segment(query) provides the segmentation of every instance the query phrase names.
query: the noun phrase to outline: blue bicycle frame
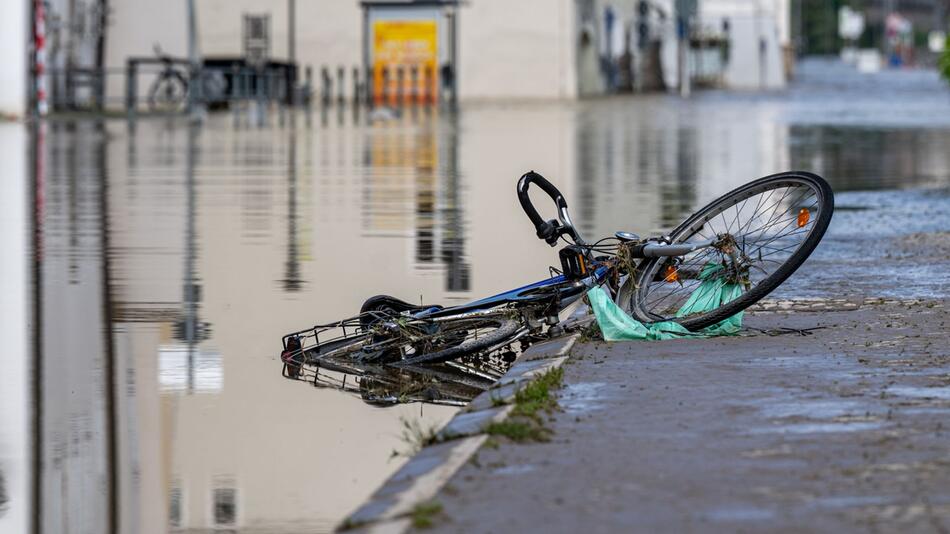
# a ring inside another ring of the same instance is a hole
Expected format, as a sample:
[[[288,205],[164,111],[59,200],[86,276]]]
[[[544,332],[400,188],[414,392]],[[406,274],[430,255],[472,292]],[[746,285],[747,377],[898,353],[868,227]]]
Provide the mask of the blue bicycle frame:
[[[425,319],[451,316],[476,311],[483,311],[506,305],[524,306],[536,304],[542,304],[554,302],[558,303],[559,311],[583,296],[590,288],[601,285],[605,282],[609,271],[607,266],[602,265],[595,268],[592,274],[585,278],[577,280],[570,280],[563,274],[556,276],[489,297],[458,306],[446,308],[430,308],[411,314],[414,319]]]

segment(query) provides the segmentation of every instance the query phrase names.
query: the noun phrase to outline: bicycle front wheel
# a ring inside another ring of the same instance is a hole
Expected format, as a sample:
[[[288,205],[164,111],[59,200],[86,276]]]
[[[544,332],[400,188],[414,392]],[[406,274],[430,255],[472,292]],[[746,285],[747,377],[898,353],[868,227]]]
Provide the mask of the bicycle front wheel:
[[[672,231],[669,236],[672,244],[717,240],[720,246],[700,249],[682,257],[645,259],[638,267],[633,290],[622,292],[629,301],[619,303],[642,322],[675,321],[693,332],[716,324],[738,313],[770,293],[791,275],[809,256],[823,236],[830,222],[834,208],[833,191],[823,178],[808,172],[784,172],[751,182],[717,199],[694,214]],[[729,288],[730,297],[696,306],[696,296],[704,283],[715,282],[717,276],[721,285]]]

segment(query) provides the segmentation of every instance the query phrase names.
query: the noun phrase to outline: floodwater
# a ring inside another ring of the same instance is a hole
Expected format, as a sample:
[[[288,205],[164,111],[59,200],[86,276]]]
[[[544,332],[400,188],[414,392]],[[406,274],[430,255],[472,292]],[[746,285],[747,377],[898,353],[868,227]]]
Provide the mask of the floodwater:
[[[862,77],[834,63],[810,62],[790,90],[771,94],[698,93],[693,100],[656,96],[561,103],[469,105],[456,114],[419,111],[376,122],[349,109],[267,116],[263,125],[244,115],[212,114],[200,126],[176,119],[49,121],[31,135],[15,125],[2,125],[3,319],[4,356],[0,357],[0,526],[19,531],[35,518],[44,532],[103,532],[113,524],[127,532],[236,528],[242,531],[314,532],[330,529],[402,464],[404,421],[437,426],[452,416],[455,408],[417,404],[379,409],[357,397],[281,378],[278,355],[281,334],[354,314],[366,297],[384,292],[411,301],[454,303],[473,299],[546,277],[556,252],[537,240],[514,195],[515,180],[529,168],[544,174],[563,191],[583,235],[597,238],[621,229],[647,235],[671,227],[698,206],[753,178],[792,168],[815,171],[831,180],[842,209],[818,254],[834,260],[838,250],[901,228],[946,229],[950,158],[950,92],[931,72],[905,71]],[[883,222],[875,210],[879,204],[917,206]],[[782,291],[813,290],[803,274]],[[920,197],[932,215],[915,218]]]

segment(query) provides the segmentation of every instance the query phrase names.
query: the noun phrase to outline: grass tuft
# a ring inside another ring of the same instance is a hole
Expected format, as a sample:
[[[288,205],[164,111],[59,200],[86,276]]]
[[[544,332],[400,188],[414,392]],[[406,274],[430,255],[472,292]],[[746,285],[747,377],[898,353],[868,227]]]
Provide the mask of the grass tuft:
[[[434,526],[436,517],[442,514],[443,508],[442,504],[436,501],[431,501],[417,504],[413,509],[411,513],[412,524],[414,528],[425,529]]]
[[[423,426],[422,422],[418,419],[409,419],[401,416],[400,420],[403,428],[401,434],[401,440],[409,446],[410,450],[405,452],[393,451],[392,456],[396,456],[401,455],[410,456],[425,447],[435,442],[437,437],[438,427],[434,425],[430,426]]]
[[[584,343],[594,341],[603,341],[603,336],[599,325],[595,320],[589,325],[582,329],[578,341]]]
[[[492,436],[503,436],[513,441],[521,443],[530,441],[541,442],[549,441],[552,431],[544,426],[544,419],[540,416],[542,412],[549,413],[557,409],[558,405],[554,391],[562,386],[563,378],[563,368],[556,368],[548,371],[530,382],[516,392],[514,399],[514,407],[509,418],[504,421],[491,423],[486,429],[486,433]]]
[[[540,425],[537,421],[529,420],[509,420],[491,423],[486,429],[486,433],[492,436],[503,436],[513,441],[521,443],[531,441],[540,442],[549,441],[550,430]]]
[[[563,369],[559,367],[548,371],[516,392],[515,399],[515,407],[513,411],[513,415],[537,418],[540,411],[550,412],[557,407],[557,401],[552,392],[561,387],[563,379]]]

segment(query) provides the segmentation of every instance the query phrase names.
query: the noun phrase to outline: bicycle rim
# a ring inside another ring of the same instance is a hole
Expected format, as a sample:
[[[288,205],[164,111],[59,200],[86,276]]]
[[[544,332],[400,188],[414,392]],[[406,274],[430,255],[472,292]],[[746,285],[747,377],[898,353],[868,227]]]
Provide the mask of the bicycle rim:
[[[822,178],[809,173],[791,172],[771,176],[754,181],[727,194],[700,210],[670,233],[671,243],[697,242],[729,234],[734,240],[738,261],[714,248],[705,248],[679,258],[658,258],[646,260],[640,266],[629,309],[640,320],[646,322],[673,320],[694,331],[721,321],[749,306],[773,290],[801,265],[824,235],[833,211],[833,195],[829,186]],[[723,283],[738,286],[741,292],[730,299],[695,311],[684,310],[684,306],[705,281],[700,276],[708,266],[715,266],[706,271],[717,269]]]
[[[440,323],[438,333],[414,340],[401,346],[402,351],[399,365],[407,365],[441,363],[484,351],[492,350],[513,341],[521,325],[520,321],[504,316],[497,316],[445,321]]]

